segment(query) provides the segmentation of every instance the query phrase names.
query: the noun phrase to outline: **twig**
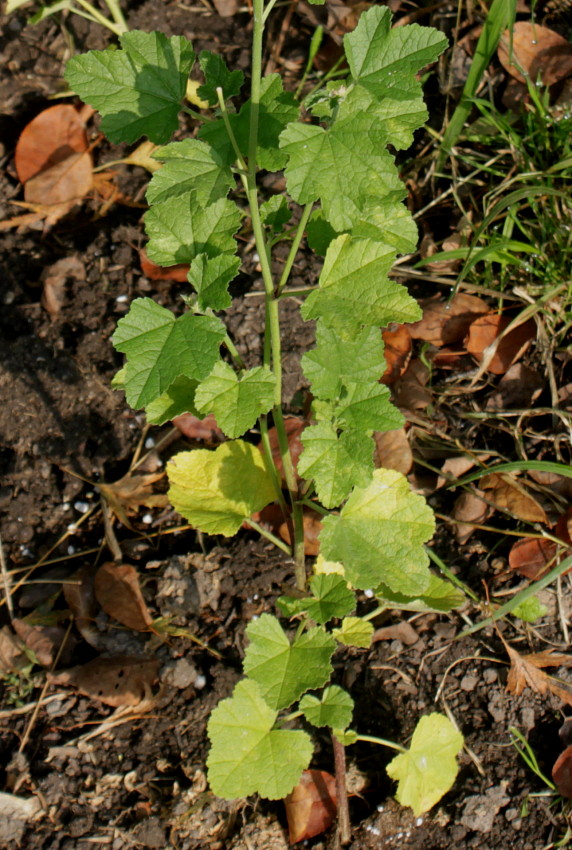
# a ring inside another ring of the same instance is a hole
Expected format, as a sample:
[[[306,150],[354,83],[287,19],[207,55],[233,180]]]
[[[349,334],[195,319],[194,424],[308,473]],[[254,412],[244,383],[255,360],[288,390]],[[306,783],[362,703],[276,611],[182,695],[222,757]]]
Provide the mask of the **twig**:
[[[6,603],[11,621],[14,617],[14,612],[11,594],[11,590],[10,577],[7,568],[2,541],[0,535],[0,566],[4,588]]]

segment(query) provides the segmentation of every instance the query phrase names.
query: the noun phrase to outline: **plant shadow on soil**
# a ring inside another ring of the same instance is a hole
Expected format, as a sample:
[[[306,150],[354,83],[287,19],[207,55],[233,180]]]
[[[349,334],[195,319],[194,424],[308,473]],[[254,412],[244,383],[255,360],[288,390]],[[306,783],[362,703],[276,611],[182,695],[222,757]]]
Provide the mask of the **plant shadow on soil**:
[[[125,557],[141,569],[149,608],[207,643],[221,658],[183,636],[153,643],[152,651],[163,663],[163,684],[152,710],[88,738],[113,711],[82,696],[61,690],[39,712],[23,759],[17,750],[32,713],[12,713],[10,683],[4,683],[0,740],[1,790],[38,795],[47,812],[2,847],[53,850],[153,847],[275,850],[288,847],[280,803],[226,803],[210,796],[205,782],[206,722],[216,703],[230,693],[239,676],[245,628],[252,617],[273,609],[273,601],[292,581],[292,566],[281,553],[245,532],[233,542],[207,540],[206,558],[193,532],[147,538],[119,530]],[[0,383],[1,536],[10,563],[22,570],[46,553],[67,530],[69,535],[50,557],[62,558],[66,576],[86,561],[71,556],[100,545],[103,531],[96,511],[76,530],[81,508],[97,503],[95,490],[72,472],[94,482],[115,480],[126,472],[143,430],[143,417],[126,408],[122,394],[111,391],[110,380],[120,363],[108,340],[133,297],[150,294],[162,305],[180,308],[179,286],[166,282],[151,283],[139,275],[135,250],[142,238],[141,211],[121,206],[95,222],[77,210],[50,232],[3,232],[0,237],[3,260]],[[397,640],[376,643],[369,652],[339,649],[334,659],[339,683],[349,688],[356,700],[355,724],[359,732],[406,741],[420,714],[433,711],[435,696],[449,667],[442,698],[462,729],[474,757],[463,754],[457,784],[434,811],[418,819],[391,800],[392,786],[382,770],[392,755],[383,749],[360,745],[348,751],[355,850],[397,845],[417,850],[513,847],[517,850],[537,850],[559,833],[547,800],[529,794],[545,790],[509,744],[508,726],[529,732],[545,774],[557,749],[557,706],[527,690],[519,699],[505,694],[505,665],[474,658],[477,654],[505,659],[499,641],[491,632],[453,643],[460,621],[426,614],[414,623],[419,639],[410,647]],[[8,73],[2,84],[4,160],[0,176],[1,196],[16,196],[17,183],[11,162],[16,136],[60,86],[64,40],[59,26],[49,19],[37,27],[24,26],[25,13],[0,18],[0,46]],[[224,18],[150,0],[130,7],[130,26],[188,36],[198,50],[222,45],[230,66],[246,66],[249,47],[248,17]],[[40,304],[43,268],[75,253],[85,265],[86,281],[68,281],[61,314],[52,319]],[[237,300],[229,314],[229,329],[249,366],[257,362],[263,325],[259,298]],[[312,329],[301,323],[294,303],[284,306],[286,396],[291,398],[302,383],[298,360],[312,338]],[[460,553],[446,530],[440,530],[435,547],[446,562],[451,555],[480,581],[487,561],[468,547]],[[109,40],[102,30],[78,19],[67,19],[78,48],[102,48]],[[150,638],[111,629],[105,616],[98,621],[118,652],[142,652]],[[295,18],[286,50],[306,43],[311,30]],[[318,270],[306,255],[300,259],[294,284],[316,279]],[[315,766],[332,770],[330,743],[318,736]],[[171,600],[173,586],[193,597],[195,584],[200,591],[194,605],[179,607]],[[123,171],[124,189],[136,194],[144,176]],[[335,848],[334,834],[310,841],[313,848]],[[84,663],[94,652],[80,642],[73,661]],[[21,591],[13,597],[18,617],[29,613]],[[37,684],[22,701],[29,704],[40,694]],[[3,202],[2,217],[14,214]],[[43,568],[33,575],[49,578]]]

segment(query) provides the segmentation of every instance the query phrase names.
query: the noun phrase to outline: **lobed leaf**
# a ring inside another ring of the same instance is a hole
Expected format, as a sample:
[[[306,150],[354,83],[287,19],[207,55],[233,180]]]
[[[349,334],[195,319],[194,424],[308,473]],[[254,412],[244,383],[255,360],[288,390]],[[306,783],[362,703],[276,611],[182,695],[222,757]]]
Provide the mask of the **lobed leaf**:
[[[230,168],[224,164],[216,152],[208,145],[196,139],[186,139],[163,146],[154,152],[153,157],[165,164],[153,174],[146,193],[146,199],[150,205],[193,193],[195,199],[200,206],[204,207],[226,196],[235,183]]]
[[[274,233],[280,233],[285,225],[292,218],[292,212],[289,207],[286,198],[282,195],[273,195],[265,202],[260,207],[260,215],[262,223],[270,228]]]
[[[228,285],[236,276],[240,268],[240,259],[234,255],[222,254],[211,259],[205,254],[198,254],[191,263],[188,275],[188,279],[198,293],[198,305],[201,310],[224,310],[231,306],[232,299],[228,291]]]
[[[133,31],[120,36],[121,50],[110,48],[103,51],[93,51],[71,58],[66,67],[65,78],[75,93],[102,115],[101,131],[114,143],[124,142],[131,143],[145,135],[157,145],[167,142],[178,127],[178,114],[186,89],[187,79],[195,58],[191,44],[182,36],[167,37],[161,33]]]
[[[198,96],[212,106],[218,105],[218,98],[216,89],[220,87],[223,92],[224,101],[239,94],[244,81],[244,73],[239,70],[230,71],[221,56],[208,51],[202,51],[199,55],[199,65],[205,77],[205,83],[198,88]]]
[[[301,437],[304,448],[298,463],[298,472],[302,477],[314,480],[318,497],[325,508],[332,508],[340,504],[348,495],[355,484],[365,486],[370,481],[373,468],[373,442],[370,436],[362,432],[343,431],[340,433],[330,422],[318,422],[318,424],[306,428]]]
[[[359,617],[345,617],[340,628],[333,629],[332,633],[336,640],[345,645],[363,648],[370,648],[374,631],[374,628],[372,623]]]
[[[299,707],[308,722],[317,727],[328,726],[337,730],[345,730],[351,721],[354,705],[354,701],[348,693],[337,685],[332,685],[324,689],[320,699],[313,695],[307,694],[300,700]]]
[[[390,590],[387,586],[381,585],[375,588],[375,595],[379,602],[389,608],[401,610],[421,612],[436,611],[444,613],[461,606],[466,598],[463,592],[448,581],[447,581],[431,573],[428,585],[421,594],[409,596]]]
[[[309,617],[319,623],[323,624],[334,618],[343,617],[355,609],[356,602],[354,593],[348,588],[346,580],[342,576],[335,574],[314,575],[309,582],[312,595],[309,599],[299,600],[304,602],[306,611]]]
[[[353,337],[342,336],[339,332],[327,326],[322,320],[317,323],[316,340],[316,347],[304,355],[301,360],[304,375],[312,383],[312,392],[321,399],[332,400],[338,398],[343,387],[358,382],[369,383],[378,381],[385,371],[385,361],[383,355],[383,342],[378,328],[368,327],[362,329]]]
[[[297,783],[303,770],[308,767],[313,751],[313,743],[305,731],[273,729],[278,715],[264,700],[256,682],[246,679],[238,683],[231,697],[220,702],[211,715],[206,729],[212,745],[207,760],[208,778],[211,789],[216,795],[225,799],[234,799],[256,793],[269,799],[279,799],[285,797]]]
[[[194,405],[194,395],[199,382],[182,375],[173,381],[163,394],[146,405],[145,411],[147,423],[157,425],[161,425],[185,413],[190,413],[196,416],[198,412]]]
[[[272,407],[274,402],[275,376],[267,367],[257,367],[249,370],[239,377],[228,363],[218,360],[210,374],[200,385],[195,394],[195,405],[202,414],[213,413],[219,427],[227,437],[232,439],[240,436],[253,427],[260,415],[268,412]]]

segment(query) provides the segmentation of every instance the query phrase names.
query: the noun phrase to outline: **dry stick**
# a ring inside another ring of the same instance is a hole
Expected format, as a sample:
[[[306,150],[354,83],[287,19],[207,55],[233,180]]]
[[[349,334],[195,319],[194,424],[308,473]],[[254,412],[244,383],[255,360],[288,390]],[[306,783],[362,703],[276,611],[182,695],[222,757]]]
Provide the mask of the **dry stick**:
[[[335,768],[335,778],[338,812],[338,823],[337,827],[339,840],[342,846],[348,845],[351,840],[351,830],[346,783],[346,768],[345,747],[336,737],[332,731],[332,739]]]
[[[14,617],[14,612],[11,594],[11,590],[10,577],[7,568],[1,537],[0,538],[0,566],[4,587],[6,603],[11,621]]]

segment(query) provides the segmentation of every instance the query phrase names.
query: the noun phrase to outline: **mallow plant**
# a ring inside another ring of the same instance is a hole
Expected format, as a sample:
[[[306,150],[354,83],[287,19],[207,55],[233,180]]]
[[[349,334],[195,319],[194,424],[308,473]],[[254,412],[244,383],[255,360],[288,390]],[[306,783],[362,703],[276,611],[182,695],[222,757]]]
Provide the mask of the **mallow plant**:
[[[408,749],[352,728],[353,697],[335,682],[332,657],[345,646],[370,647],[374,615],[385,609],[448,611],[463,600],[455,586],[430,572],[425,545],[435,531],[432,511],[398,471],[374,468],[373,432],[399,428],[404,421],[380,379],[385,367],[381,329],[393,322],[412,322],[420,318],[420,308],[405,288],[387,277],[397,254],[415,250],[417,235],[392,152],[410,147],[413,134],[427,119],[418,73],[442,53],[447,40],[435,29],[412,25],[392,29],[389,9],[371,6],[344,40],[347,70],[322,80],[301,105],[276,74],[262,76],[263,34],[274,1],[254,0],[250,97],[243,93],[243,72],[230,69],[218,55],[204,51],[198,56],[201,108],[185,102],[188,79],[197,57],[186,38],[134,31],[122,35],[120,49],[94,51],[70,59],[65,76],[73,90],[102,114],[101,129],[113,143],[133,143],[143,135],[160,146],[155,155],[163,166],[153,174],[147,193],[147,254],[158,265],[190,264],[184,312],[178,317],[149,298],[137,298],[119,323],[112,342],[127,360],[117,379],[133,409],[145,408],[148,421],[159,425],[186,411],[202,417],[212,413],[228,440],[216,448],[180,452],[168,464],[171,505],[197,529],[210,535],[235,536],[245,522],[286,550],[292,558],[295,584],[292,595],[277,600],[280,617],[265,613],[248,625],[243,679],[210,715],[208,773],[212,791],[228,800],[256,793],[274,800],[290,793],[313,758],[312,727],[328,727],[332,739],[341,816],[348,826],[343,789],[345,748],[359,740],[391,746],[399,751],[387,770],[398,781],[397,798],[419,813],[431,807],[453,784],[463,737],[445,715],[434,713],[420,719]],[[301,359],[313,398],[311,420],[301,435],[303,450],[295,469],[288,443],[283,410],[280,304],[289,294],[290,273],[303,241],[323,259],[319,281],[300,306],[303,320],[316,322],[316,343]],[[235,235],[240,227],[251,228],[258,251],[265,298],[265,336],[261,364],[246,368],[225,328],[224,313],[232,306],[228,286],[242,268]],[[319,558],[308,579],[304,551],[303,509],[308,505],[323,515]],[[276,501],[290,527],[290,547],[251,517]],[[258,180],[261,171],[284,171],[288,194],[263,198]],[[181,112],[190,115],[199,130],[173,143]],[[268,438],[271,424],[277,429],[282,469],[277,469]],[[279,274],[273,274],[273,252],[281,242],[289,248]],[[357,614],[365,592],[379,603],[363,617]]]

